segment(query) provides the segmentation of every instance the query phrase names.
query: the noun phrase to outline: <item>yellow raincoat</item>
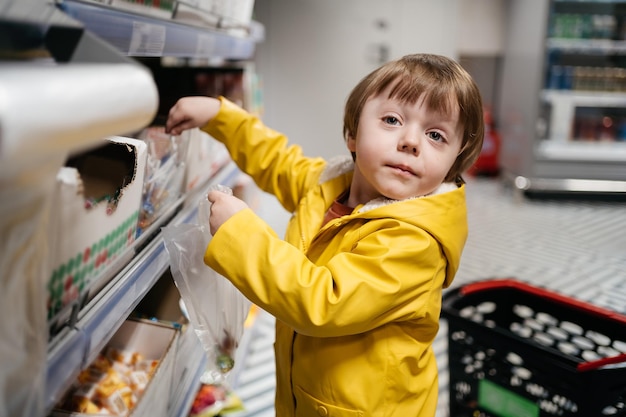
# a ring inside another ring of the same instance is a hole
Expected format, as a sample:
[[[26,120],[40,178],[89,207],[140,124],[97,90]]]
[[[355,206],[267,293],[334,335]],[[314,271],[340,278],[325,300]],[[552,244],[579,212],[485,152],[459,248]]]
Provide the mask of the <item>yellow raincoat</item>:
[[[449,286],[457,270],[467,234],[466,208],[464,186],[429,196],[398,201],[380,199],[355,208],[352,214],[333,220],[322,228],[322,220],[331,202],[350,186],[353,165],[350,157],[329,163],[319,158],[305,158],[298,146],[288,146],[286,137],[264,126],[259,120],[223,98],[219,114],[202,129],[225,144],[237,165],[254,179],[260,188],[274,195],[292,215],[284,241],[250,209],[239,212],[220,227],[206,250],[205,262],[228,279],[253,302],[276,317],[276,363],[277,387],[275,408],[277,417],[363,416],[392,417],[423,417],[435,415],[438,389],[437,368],[431,345],[439,328],[442,288]]]

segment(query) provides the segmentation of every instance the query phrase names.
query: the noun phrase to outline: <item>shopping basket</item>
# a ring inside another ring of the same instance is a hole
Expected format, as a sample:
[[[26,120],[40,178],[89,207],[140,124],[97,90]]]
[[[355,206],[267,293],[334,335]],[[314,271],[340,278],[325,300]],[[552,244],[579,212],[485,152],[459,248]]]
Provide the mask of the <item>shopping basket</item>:
[[[512,279],[496,279],[472,283],[444,293],[442,315],[448,322],[449,393],[450,417],[545,417],[560,416],[601,417],[605,416],[620,417],[626,416],[626,316]]]

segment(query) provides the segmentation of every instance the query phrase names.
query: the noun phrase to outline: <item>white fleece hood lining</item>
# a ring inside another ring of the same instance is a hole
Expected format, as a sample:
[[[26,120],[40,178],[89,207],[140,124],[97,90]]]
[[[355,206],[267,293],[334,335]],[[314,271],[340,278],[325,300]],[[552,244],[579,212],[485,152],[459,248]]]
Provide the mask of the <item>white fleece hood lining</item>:
[[[324,170],[320,176],[319,182],[322,183],[354,170],[354,163],[351,156],[338,156],[329,160]],[[361,213],[387,205],[399,201],[382,197],[381,197],[370,201],[357,211]],[[455,190],[459,187],[455,183],[447,182],[448,183],[443,183],[429,195],[436,195]],[[422,196],[417,196],[406,199],[409,200],[424,197]]]

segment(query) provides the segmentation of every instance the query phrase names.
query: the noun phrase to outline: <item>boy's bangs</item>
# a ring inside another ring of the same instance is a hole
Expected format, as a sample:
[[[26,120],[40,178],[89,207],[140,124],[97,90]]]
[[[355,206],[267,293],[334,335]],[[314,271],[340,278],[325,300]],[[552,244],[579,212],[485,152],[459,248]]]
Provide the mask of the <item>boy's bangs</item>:
[[[429,109],[447,114],[449,114],[456,109],[456,96],[452,87],[440,80],[435,80],[427,74],[421,74],[417,76],[412,74],[412,75],[397,76],[397,80],[389,92],[389,98],[394,99],[411,104],[415,104],[421,96],[425,95],[425,104]]]

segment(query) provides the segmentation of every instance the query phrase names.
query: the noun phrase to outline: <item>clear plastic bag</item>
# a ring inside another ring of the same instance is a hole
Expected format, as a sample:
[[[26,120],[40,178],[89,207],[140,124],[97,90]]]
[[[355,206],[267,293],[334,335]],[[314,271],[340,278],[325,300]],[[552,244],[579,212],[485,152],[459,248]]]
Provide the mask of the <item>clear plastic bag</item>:
[[[170,267],[173,278],[179,291],[190,322],[208,357],[207,370],[201,379],[205,383],[222,383],[234,365],[235,352],[243,334],[244,325],[251,303],[226,279],[204,263],[204,254],[211,237],[208,225],[210,210],[210,203],[206,197],[199,203],[198,214],[198,224],[184,224],[163,227],[163,236],[170,259]],[[229,188],[219,185],[211,188],[233,194]]]

